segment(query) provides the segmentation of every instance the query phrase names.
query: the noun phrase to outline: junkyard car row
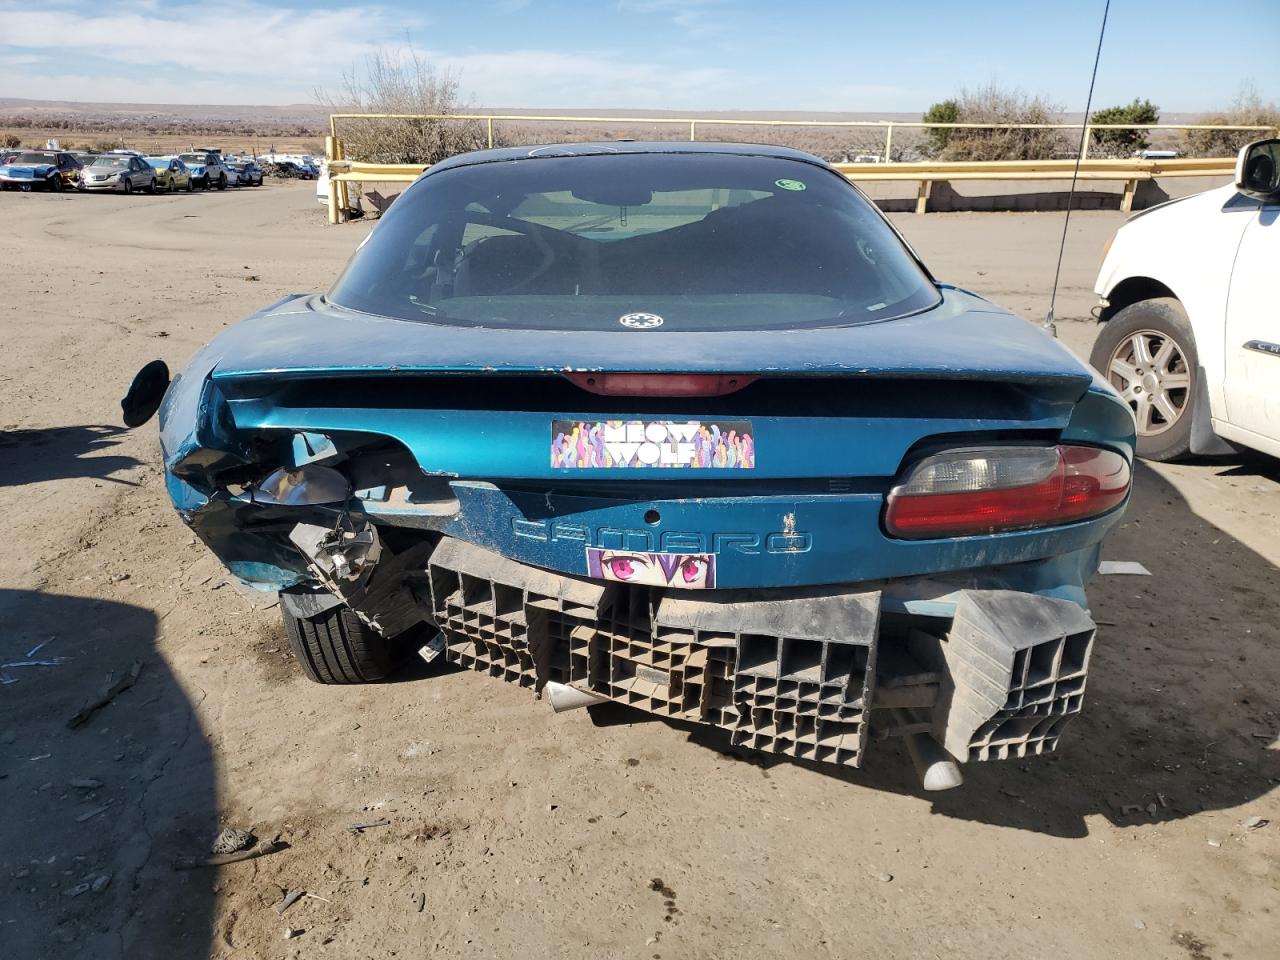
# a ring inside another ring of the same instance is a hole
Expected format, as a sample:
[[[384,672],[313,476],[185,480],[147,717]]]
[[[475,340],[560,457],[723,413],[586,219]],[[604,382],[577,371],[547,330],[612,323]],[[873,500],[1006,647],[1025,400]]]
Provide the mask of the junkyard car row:
[[[230,187],[263,185],[266,170],[251,158],[224,158],[218,150],[203,149],[176,155],[150,156],[134,151],[121,151],[92,155],[56,150],[10,150],[0,154],[0,189],[64,191],[74,189],[84,192],[154,193],[211,189],[224,190]]]

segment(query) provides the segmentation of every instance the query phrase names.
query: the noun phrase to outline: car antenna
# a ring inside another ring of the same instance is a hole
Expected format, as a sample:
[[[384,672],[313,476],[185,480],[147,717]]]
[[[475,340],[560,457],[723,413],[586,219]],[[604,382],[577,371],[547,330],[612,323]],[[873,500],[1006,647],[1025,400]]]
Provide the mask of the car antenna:
[[[1092,100],[1109,11],[1110,0],[1106,0],[1100,29],[1080,136],[1069,192],[1067,206],[1057,260],[1049,308],[1042,327],[1056,337],[1055,309],[1057,292],[1074,197],[1087,136],[1089,132],[1089,122]]]

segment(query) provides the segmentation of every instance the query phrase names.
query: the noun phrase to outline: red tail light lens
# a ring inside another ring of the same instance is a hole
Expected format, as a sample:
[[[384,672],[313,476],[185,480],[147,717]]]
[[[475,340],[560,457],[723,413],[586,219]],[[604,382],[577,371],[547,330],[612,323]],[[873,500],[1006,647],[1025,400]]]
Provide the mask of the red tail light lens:
[[[884,524],[889,535],[904,539],[927,539],[979,535],[1060,525],[1102,515],[1123,503],[1131,484],[1130,463],[1117,452],[1091,447],[1062,445],[1054,447],[999,447],[960,449],[931,456],[910,467],[903,481],[889,493]]]
[[[586,391],[605,396],[657,397],[700,397],[723,396],[737,392],[758,378],[754,375],[732,374],[696,374],[596,373],[572,372],[565,375],[574,383]]]

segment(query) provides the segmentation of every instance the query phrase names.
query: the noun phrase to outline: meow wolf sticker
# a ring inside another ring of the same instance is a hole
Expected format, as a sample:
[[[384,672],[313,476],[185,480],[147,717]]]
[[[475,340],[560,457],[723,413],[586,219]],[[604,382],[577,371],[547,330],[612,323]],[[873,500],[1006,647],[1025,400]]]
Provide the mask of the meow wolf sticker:
[[[582,421],[556,420],[552,422],[550,455],[552,468],[590,469],[597,468],[668,469],[691,468],[729,469],[751,469],[755,467],[754,436],[751,421],[656,421],[634,420]]]
[[[586,551],[589,576],[615,582],[681,589],[714,589],[716,577],[716,555],[708,553],[686,554],[642,552],[589,547]]]

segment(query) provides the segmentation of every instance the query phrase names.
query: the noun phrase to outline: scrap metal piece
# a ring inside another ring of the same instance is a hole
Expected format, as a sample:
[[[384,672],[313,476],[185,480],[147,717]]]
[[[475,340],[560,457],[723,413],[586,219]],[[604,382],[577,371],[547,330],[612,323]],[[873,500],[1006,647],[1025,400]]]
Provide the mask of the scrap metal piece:
[[[349,832],[358,834],[362,833],[366,830],[372,828],[386,826],[390,826],[390,821],[386,819],[382,819],[375,821],[353,824],[348,827]]]
[[[370,574],[381,558],[382,546],[376,528],[367,522],[355,529],[347,529],[343,527],[329,528],[312,524],[298,523],[290,533],[290,539],[307,558],[313,568],[324,580],[357,583]]]
[[[278,915],[283,915],[288,909],[305,895],[305,891],[301,889],[290,889],[285,892],[280,902],[276,908]]]
[[[1141,563],[1137,561],[1119,561],[1105,560],[1098,563],[1097,571],[1099,575],[1127,575],[1152,576],[1151,572]]]
[[[354,530],[299,523],[291,530],[290,539],[307,558],[312,572],[336,602],[326,600],[325,595],[311,588],[295,588],[280,594],[287,608],[297,616],[311,616],[344,602],[368,625],[383,636],[397,636],[421,621],[425,617],[412,590],[405,580],[405,574],[422,568],[435,544],[426,540],[396,555],[383,545],[374,525],[366,523]]]
[[[1080,712],[1095,626],[1086,611],[1071,602],[1010,591],[964,591],[957,604],[955,618],[941,650],[947,668],[934,717],[933,735],[950,754],[962,760],[1002,759],[1052,752],[1068,720]]]

